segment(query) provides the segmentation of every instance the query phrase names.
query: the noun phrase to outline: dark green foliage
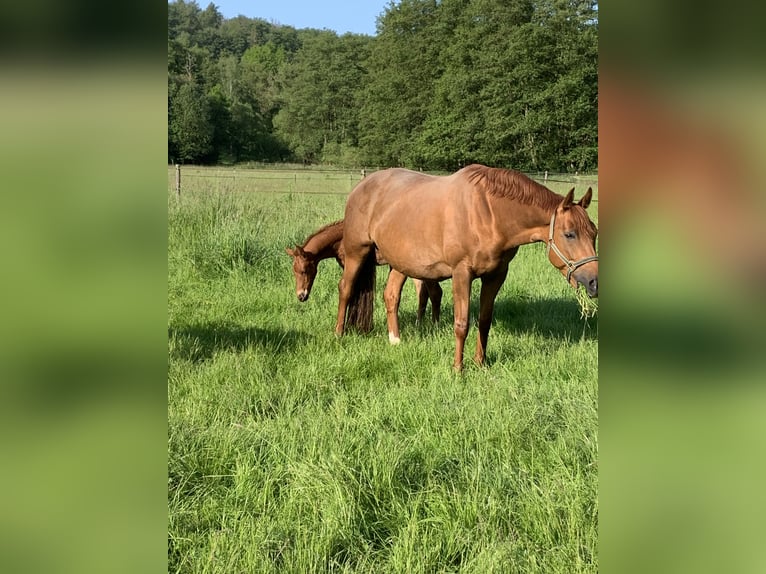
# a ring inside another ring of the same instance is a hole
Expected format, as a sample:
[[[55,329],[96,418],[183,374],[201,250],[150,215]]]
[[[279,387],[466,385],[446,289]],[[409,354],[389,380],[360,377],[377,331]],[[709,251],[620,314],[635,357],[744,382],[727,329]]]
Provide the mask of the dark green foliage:
[[[423,166],[429,164],[418,145],[418,136],[432,104],[434,84],[440,74],[441,52],[446,49],[452,39],[438,16],[440,9],[436,1],[405,0],[396,5],[392,4],[378,22],[378,32],[370,57],[366,82],[362,87],[363,99],[360,140],[364,158],[369,164],[387,166]]]
[[[402,0],[390,3],[380,15],[376,37],[294,28],[243,16],[225,20],[212,3],[202,10],[196,3],[180,0],[168,3],[169,159],[190,162],[219,162],[300,160],[305,163],[331,163],[348,166],[402,166],[450,171],[468,163],[477,162],[532,171],[584,171],[597,169],[597,90],[598,8],[594,0]],[[201,113],[192,122],[189,109]]]
[[[359,107],[357,102],[359,90],[364,84],[366,73],[364,66],[368,46],[373,42],[369,37],[349,34],[340,37],[329,31],[304,31],[304,44],[284,67],[284,81],[281,94],[281,108],[275,119],[275,129],[297,157],[304,162],[334,161],[340,155],[342,146],[356,147],[358,137]]]
[[[198,84],[190,82],[181,85],[175,93],[171,103],[169,131],[173,148],[177,154],[177,159],[182,161],[195,162],[202,160],[212,151],[213,127],[211,120],[210,103]]]

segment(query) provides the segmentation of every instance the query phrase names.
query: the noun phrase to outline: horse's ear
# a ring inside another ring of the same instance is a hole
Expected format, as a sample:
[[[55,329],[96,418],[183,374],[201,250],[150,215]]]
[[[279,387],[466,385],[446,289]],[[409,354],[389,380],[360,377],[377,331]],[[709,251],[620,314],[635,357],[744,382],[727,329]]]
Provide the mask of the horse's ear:
[[[562,202],[561,206],[563,209],[567,209],[573,205],[574,192],[575,190],[573,187],[567,194]]]
[[[581,199],[579,200],[578,205],[579,205],[585,209],[587,209],[591,202],[592,198],[592,189],[590,186],[588,189]]]

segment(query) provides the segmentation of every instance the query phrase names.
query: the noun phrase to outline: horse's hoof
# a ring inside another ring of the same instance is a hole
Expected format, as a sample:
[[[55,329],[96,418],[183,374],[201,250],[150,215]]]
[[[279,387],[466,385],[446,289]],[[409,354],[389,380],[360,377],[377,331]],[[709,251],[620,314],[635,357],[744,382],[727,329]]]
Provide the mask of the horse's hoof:
[[[392,345],[398,345],[400,342],[400,338],[396,336],[391,332],[389,332],[389,343]]]

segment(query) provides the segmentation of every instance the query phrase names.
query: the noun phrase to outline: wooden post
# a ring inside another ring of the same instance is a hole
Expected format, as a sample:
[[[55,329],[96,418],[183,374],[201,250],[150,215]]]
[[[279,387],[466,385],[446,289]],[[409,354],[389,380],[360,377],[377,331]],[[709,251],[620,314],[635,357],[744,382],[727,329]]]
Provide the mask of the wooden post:
[[[544,179],[545,182],[547,182],[548,178],[548,170],[545,170]]]
[[[181,189],[181,176],[180,165],[176,163],[175,168],[175,187],[177,198],[180,199]]]

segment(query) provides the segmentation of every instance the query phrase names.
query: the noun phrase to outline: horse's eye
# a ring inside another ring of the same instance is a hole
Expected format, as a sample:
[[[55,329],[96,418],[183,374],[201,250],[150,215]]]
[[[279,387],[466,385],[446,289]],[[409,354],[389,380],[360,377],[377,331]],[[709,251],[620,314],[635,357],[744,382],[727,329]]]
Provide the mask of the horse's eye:
[[[576,233],[572,231],[569,231],[564,233],[564,237],[569,240],[572,240],[576,238]]]

